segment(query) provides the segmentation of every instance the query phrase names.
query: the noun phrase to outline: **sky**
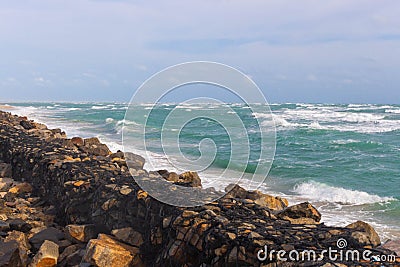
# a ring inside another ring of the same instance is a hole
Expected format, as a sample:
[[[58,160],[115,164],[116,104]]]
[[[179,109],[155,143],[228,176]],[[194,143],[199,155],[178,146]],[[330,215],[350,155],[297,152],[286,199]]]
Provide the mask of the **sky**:
[[[210,61],[223,63],[238,69],[253,79],[263,92],[269,102],[377,103],[400,104],[400,0],[331,0],[327,1],[313,0],[290,1],[286,0],[170,0],[166,1],[90,0],[38,0],[0,1],[0,102],[15,101],[89,101],[128,102],[136,89],[150,76],[169,66],[189,61]],[[188,89],[184,97],[190,98],[192,93]]]

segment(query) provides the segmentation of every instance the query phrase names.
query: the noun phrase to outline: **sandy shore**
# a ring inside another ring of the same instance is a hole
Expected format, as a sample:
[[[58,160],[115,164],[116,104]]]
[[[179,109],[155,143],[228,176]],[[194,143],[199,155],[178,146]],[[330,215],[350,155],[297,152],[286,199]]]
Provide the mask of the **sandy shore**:
[[[5,111],[12,110],[16,108],[7,104],[0,104],[0,110]]]

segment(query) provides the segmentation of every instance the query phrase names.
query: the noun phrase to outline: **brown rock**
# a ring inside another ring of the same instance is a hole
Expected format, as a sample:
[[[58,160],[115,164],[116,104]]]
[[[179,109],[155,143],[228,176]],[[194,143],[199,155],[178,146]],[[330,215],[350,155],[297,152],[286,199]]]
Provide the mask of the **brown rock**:
[[[84,261],[91,264],[95,266],[102,267],[117,266],[121,267],[136,266],[142,266],[141,260],[138,254],[140,249],[119,242],[108,236],[104,234],[99,234],[98,238],[90,240],[87,246],[86,252],[84,256]]]
[[[14,194],[21,194],[28,193],[32,192],[33,188],[32,187],[29,183],[24,182],[16,185],[11,188],[10,188],[8,192]]]
[[[95,225],[91,224],[86,224],[88,225],[67,225],[65,228],[67,236],[68,237],[74,241],[83,242],[87,242],[91,239],[95,238],[97,236],[98,232],[96,229]]]
[[[57,265],[57,263],[59,255],[59,248],[57,244],[51,241],[47,240],[45,240],[41,246],[38,252],[32,260],[30,267],[52,267]]]
[[[367,223],[361,221],[357,221],[357,222],[351,224],[345,227],[347,228],[354,229],[358,231],[352,233],[352,237],[361,244],[364,245],[371,245],[374,247],[379,246],[381,243],[379,236],[374,229],[374,228]]]
[[[236,184],[229,184],[225,189],[226,193],[227,191],[229,195],[234,198],[246,199],[248,194],[248,191],[245,189]]]
[[[85,145],[85,142],[83,138],[79,137],[73,137],[71,140],[71,141],[75,146],[80,147]]]
[[[137,247],[139,247],[144,243],[142,235],[138,232],[129,227],[126,228],[116,229],[112,230],[112,235],[113,235],[119,240],[123,242],[131,245]]]
[[[191,187],[200,187],[202,186],[200,177],[198,176],[197,172],[188,171],[181,174],[180,174],[179,178],[179,182],[185,184],[189,185]]]
[[[9,267],[19,267],[23,266],[20,258],[19,247],[18,243],[15,241],[11,241],[7,242],[0,242],[0,266]]]
[[[261,194],[263,195],[259,198],[255,200],[255,203],[261,206],[266,207],[272,210],[277,210],[277,211],[285,209],[287,206],[288,201],[285,199],[279,197],[275,197],[270,195],[265,194]]]
[[[277,217],[281,219],[288,220],[295,224],[299,223],[300,224],[308,224],[317,223],[321,220],[321,215],[318,210],[309,203],[308,202],[304,202],[304,203],[299,204],[289,207],[277,214]],[[307,219],[305,220],[298,220],[300,219]],[[312,220],[307,220],[310,219]]]

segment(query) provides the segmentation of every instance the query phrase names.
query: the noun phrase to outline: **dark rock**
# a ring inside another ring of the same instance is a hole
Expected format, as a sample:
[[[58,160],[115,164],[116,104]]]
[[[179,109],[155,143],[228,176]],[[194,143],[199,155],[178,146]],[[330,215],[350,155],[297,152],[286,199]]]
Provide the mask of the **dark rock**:
[[[4,163],[0,163],[0,177],[12,177],[12,168],[10,164]]]
[[[21,120],[20,123],[20,124],[24,129],[28,130],[33,129],[35,128],[33,123],[29,121],[25,120]]]
[[[53,227],[49,227],[37,233],[30,238],[29,241],[35,249],[39,249],[43,242],[46,240],[52,241],[56,243],[60,240],[64,238],[64,233],[61,231]]]
[[[31,247],[25,234],[21,232],[17,231],[11,231],[5,239],[6,242],[12,241],[16,241],[18,243],[19,251],[20,258],[23,266],[25,266],[27,265],[29,260],[28,255],[28,253]]]
[[[131,245],[137,247],[139,247],[144,243],[142,235],[138,232],[129,227],[126,228],[116,229],[112,230],[112,235],[113,235],[119,240],[123,242]]]
[[[29,232],[32,228],[32,226],[23,220],[19,218],[15,218],[17,219],[9,219],[6,221],[9,225],[11,230],[13,230],[20,231],[25,233]]]
[[[0,242],[0,266],[9,267],[18,267],[23,266],[20,258],[19,249],[18,243],[15,241],[12,241],[8,242]]]

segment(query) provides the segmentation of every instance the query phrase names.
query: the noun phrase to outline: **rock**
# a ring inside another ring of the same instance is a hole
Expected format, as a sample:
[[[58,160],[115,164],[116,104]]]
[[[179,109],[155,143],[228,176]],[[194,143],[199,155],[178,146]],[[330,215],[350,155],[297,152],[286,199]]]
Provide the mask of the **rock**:
[[[12,166],[10,164],[4,163],[0,163],[0,177],[12,177]]]
[[[98,238],[90,240],[87,246],[86,252],[84,256],[84,261],[91,264],[95,266],[101,267],[118,266],[122,267],[135,266],[142,266],[141,260],[138,254],[140,249],[119,242],[104,234],[99,234]]]
[[[80,147],[85,145],[85,142],[83,138],[79,137],[73,137],[71,140],[71,141],[75,146]]]
[[[294,224],[314,224],[319,222],[321,218],[321,215],[318,210],[309,203],[308,202],[304,202],[304,203],[299,204],[292,206],[291,206],[280,212],[277,215],[278,218],[290,221]]]
[[[7,231],[11,228],[10,227],[9,223],[5,222],[1,220],[0,221],[0,231]]]
[[[0,242],[0,266],[9,267],[23,267],[22,262],[20,256],[18,243],[15,241],[10,241],[8,242]]]
[[[143,157],[130,152],[126,152],[124,153],[125,159],[130,168],[137,169],[143,169],[144,163],[145,165],[145,160]]]
[[[10,188],[8,192],[14,194],[18,194],[16,195],[27,193],[31,193],[33,189],[31,185],[28,183],[24,182],[16,185],[14,187]]]
[[[26,130],[30,130],[35,128],[34,124],[31,122],[26,120],[22,120],[21,122],[20,120],[20,125]]]
[[[74,241],[83,242],[87,242],[91,239],[95,238],[97,236],[98,232],[96,229],[95,225],[91,224],[86,224],[88,225],[67,225],[65,228],[67,235],[67,237],[69,237]]]
[[[144,243],[142,235],[138,232],[134,230],[130,227],[126,227],[128,228],[115,229],[111,232],[117,239],[123,242],[131,245],[137,247],[139,247]]]
[[[59,256],[59,249],[57,244],[51,241],[47,240],[45,240],[41,246],[38,252],[34,257],[31,262],[30,267],[41,267],[43,266],[48,267],[52,267],[57,265],[57,261]]]
[[[14,181],[13,179],[9,178],[0,178],[0,191],[8,191],[12,185]]]
[[[200,177],[198,176],[197,172],[187,171],[189,172],[185,172],[179,175],[179,180],[177,181],[183,185],[186,185],[192,187],[200,187],[202,186]]]
[[[288,204],[288,201],[285,199],[279,197],[275,197],[270,195],[265,194],[261,194],[263,195],[259,198],[254,200],[255,203],[261,206],[266,207],[272,210],[276,210],[279,211],[284,209],[287,208]]]
[[[26,266],[28,262],[29,258],[28,257],[28,253],[31,247],[25,234],[21,232],[17,231],[11,231],[5,239],[6,242],[11,241],[15,241],[18,243],[20,259],[21,259],[22,265]]]
[[[236,198],[246,199],[247,197],[248,191],[236,184],[229,184],[225,189],[225,190],[231,197]]]
[[[52,241],[56,243],[60,240],[64,238],[64,233],[61,231],[53,227],[49,227],[33,235],[29,240],[29,241],[35,249],[39,249],[43,242],[46,240]]]
[[[79,249],[66,256],[63,262],[60,262],[59,266],[71,266],[90,267],[91,265],[86,263],[82,263],[83,256],[85,255],[85,250],[83,249]]]
[[[75,245],[71,245],[65,248],[63,252],[60,255],[58,259],[58,262],[60,262],[60,264],[69,256],[82,248],[82,245],[80,244],[73,244]]]
[[[102,144],[101,143],[97,137],[94,137],[90,138],[84,139],[84,142],[85,146],[89,146],[96,145]]]
[[[388,249],[393,251],[398,255],[396,256],[400,256],[400,239],[398,240],[390,240],[386,242],[386,243],[382,245],[383,248]]]
[[[371,226],[367,223],[361,221],[357,221],[357,222],[351,224],[345,227],[356,230],[358,231],[352,233],[352,236],[356,241],[365,246],[367,245],[371,245],[374,247],[379,246],[381,243],[379,235],[376,232],[372,226]]]
[[[29,232],[32,228],[32,226],[23,220],[19,218],[15,218],[17,219],[8,219],[7,222],[9,225],[11,230],[21,231],[21,232],[25,233]]]
[[[80,149],[81,150],[86,153],[99,156],[103,156],[105,157],[111,154],[111,152],[108,147],[104,144],[100,143],[99,139],[95,137],[93,138],[84,139],[84,146],[81,146]]]

